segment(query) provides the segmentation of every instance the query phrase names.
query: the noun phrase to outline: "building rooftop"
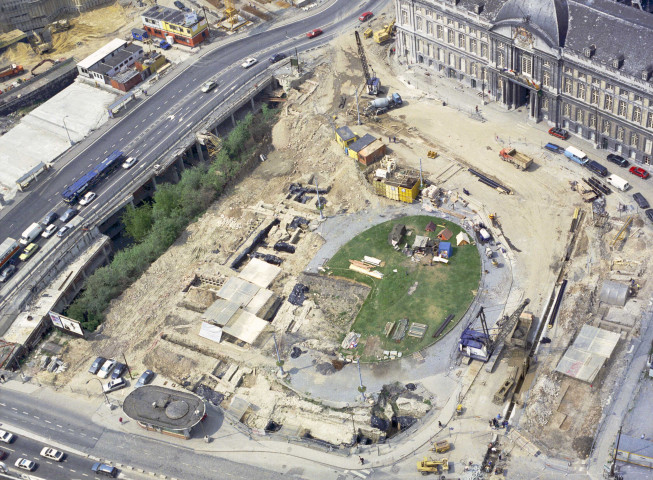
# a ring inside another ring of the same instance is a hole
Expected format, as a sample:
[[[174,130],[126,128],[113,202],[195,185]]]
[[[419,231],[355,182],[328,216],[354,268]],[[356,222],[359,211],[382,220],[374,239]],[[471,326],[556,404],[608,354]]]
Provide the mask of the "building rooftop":
[[[338,135],[342,140],[342,141],[346,142],[356,137],[356,135],[352,132],[350,128],[346,126],[343,126],[336,129],[337,136]]]
[[[177,25],[181,25],[189,27],[196,24],[204,18],[194,13],[183,12],[179,10],[165,7],[156,4],[144,12],[141,16],[147,18],[153,19],[166,22]],[[194,19],[192,21],[188,19]]]
[[[370,134],[366,134],[348,146],[349,149],[355,151],[353,152],[358,152],[376,140],[376,137]]]
[[[192,428],[202,419],[206,412],[206,406],[201,398],[189,392],[176,390],[159,386],[145,385],[132,391],[124,400],[123,409],[126,415],[139,422],[172,430],[183,430]]]
[[[114,39],[78,63],[78,66],[87,69],[94,65],[100,61],[105,57],[111,53],[127,44],[126,40],[118,39]]]

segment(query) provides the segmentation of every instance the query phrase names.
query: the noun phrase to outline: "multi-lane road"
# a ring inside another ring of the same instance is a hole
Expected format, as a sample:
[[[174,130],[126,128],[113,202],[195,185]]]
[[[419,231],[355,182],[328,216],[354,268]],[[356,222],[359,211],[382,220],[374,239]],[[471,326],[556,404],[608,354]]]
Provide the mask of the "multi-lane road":
[[[116,122],[111,124],[99,138],[83,142],[57,161],[53,172],[39,180],[32,190],[7,212],[0,221],[0,238],[17,238],[30,223],[40,220],[44,215],[53,210],[63,211],[65,207],[60,196],[63,189],[114,150],[120,149],[127,155],[139,157],[139,164],[130,170],[116,172],[109,180],[97,188],[100,197],[95,201],[96,207],[110,198],[144,168],[150,168],[177,140],[253,77],[271,66],[267,60],[270,55],[277,52],[294,53],[295,49],[299,52],[328,42],[335,36],[352,27],[360,12],[382,7],[389,0],[372,0],[358,3],[347,0],[335,0],[327,9],[315,9],[315,15],[278,27],[270,26],[268,30],[256,30],[247,35],[208,46],[198,56],[197,60],[178,71],[170,72],[173,78]],[[210,79],[217,81],[219,86],[208,94],[200,93],[201,84]],[[250,69],[243,69],[240,65],[246,57],[255,57],[260,61]],[[322,28],[325,34],[314,39],[306,38],[305,33],[314,28]]]

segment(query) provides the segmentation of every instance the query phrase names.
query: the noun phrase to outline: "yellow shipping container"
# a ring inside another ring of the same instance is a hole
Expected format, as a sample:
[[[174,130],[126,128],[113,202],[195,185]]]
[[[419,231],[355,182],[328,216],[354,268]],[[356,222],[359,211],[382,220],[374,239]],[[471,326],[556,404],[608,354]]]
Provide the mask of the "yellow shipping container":
[[[399,187],[392,185],[386,184],[386,197],[395,200],[399,200]]]
[[[386,186],[383,180],[384,179],[380,179],[376,178],[373,182],[374,188],[376,194],[379,195],[385,196],[386,192]]]

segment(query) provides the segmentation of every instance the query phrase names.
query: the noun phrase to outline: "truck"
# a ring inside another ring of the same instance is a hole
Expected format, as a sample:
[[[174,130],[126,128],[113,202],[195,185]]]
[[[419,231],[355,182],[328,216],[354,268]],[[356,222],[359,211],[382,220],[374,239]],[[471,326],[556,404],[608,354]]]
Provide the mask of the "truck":
[[[400,95],[398,93],[394,93],[386,97],[380,98],[370,101],[369,105],[364,112],[367,114],[378,114],[386,112],[388,109],[402,105],[403,102]]]
[[[165,50],[171,49],[172,47],[166,40],[162,39],[154,39],[153,37],[152,41],[154,46],[162,49]]]
[[[43,231],[43,227],[38,223],[33,223],[23,232],[19,241],[23,245],[27,245],[35,240]]]
[[[532,163],[532,159],[523,153],[519,153],[516,149],[505,148],[500,151],[500,157],[505,161],[512,163],[515,167],[519,169],[524,170],[528,169]]]
[[[21,246],[15,239],[11,238],[7,238],[0,245],[0,270],[11,264],[12,264],[12,260],[16,258],[20,254]]]
[[[24,69],[22,65],[12,64],[6,67],[0,68],[0,78],[6,78],[23,73]]]

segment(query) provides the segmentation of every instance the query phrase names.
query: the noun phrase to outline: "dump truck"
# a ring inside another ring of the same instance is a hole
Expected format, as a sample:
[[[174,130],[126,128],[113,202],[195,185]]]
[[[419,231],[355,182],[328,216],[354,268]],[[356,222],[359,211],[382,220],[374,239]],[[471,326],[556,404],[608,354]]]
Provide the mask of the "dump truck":
[[[426,457],[421,461],[417,462],[417,471],[425,475],[429,473],[439,473],[441,468],[441,472],[448,472],[449,466],[448,459],[444,458],[440,460],[435,460]]]
[[[0,68],[0,78],[7,78],[16,75],[21,74],[24,70],[23,66],[15,64],[12,64],[8,66],[3,68]]]
[[[528,169],[533,162],[531,158],[524,154],[518,152],[514,149],[505,148],[500,151],[500,157],[504,160],[513,164],[519,169],[524,170]]]

